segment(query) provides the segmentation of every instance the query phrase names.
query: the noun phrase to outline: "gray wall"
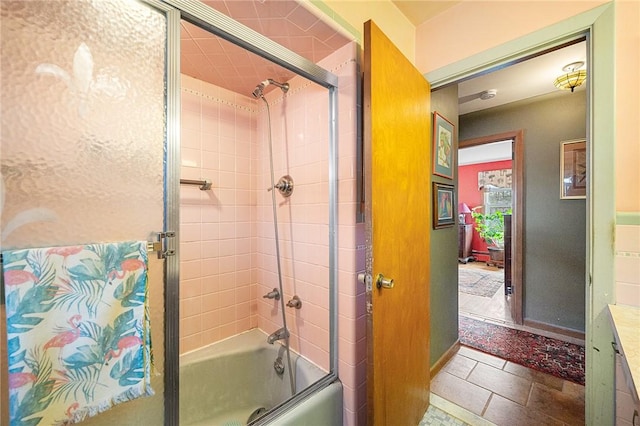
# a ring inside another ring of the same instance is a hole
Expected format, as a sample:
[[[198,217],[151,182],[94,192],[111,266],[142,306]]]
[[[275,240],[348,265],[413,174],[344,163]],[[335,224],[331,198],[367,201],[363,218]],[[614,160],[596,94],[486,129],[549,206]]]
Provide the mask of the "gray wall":
[[[432,367],[458,339],[458,270],[457,257],[458,249],[457,236],[458,228],[455,226],[431,231],[431,274],[430,301],[431,323],[430,358]],[[432,92],[431,100],[432,104],[431,109],[437,112],[455,125],[454,142],[455,152],[457,152],[458,140],[457,134],[458,126],[458,92],[457,85]],[[457,156],[455,156],[454,169],[454,181],[433,175],[431,181],[457,185]],[[430,224],[434,218],[429,217]],[[430,187],[428,194],[432,192]]]
[[[459,139],[464,140],[509,131],[524,129],[524,205],[524,280],[523,303],[524,319],[584,332],[585,328],[585,266],[586,244],[586,200],[559,200],[560,162],[560,141],[582,138],[586,136],[586,94],[584,90],[575,93],[561,92],[461,116],[460,121]]]

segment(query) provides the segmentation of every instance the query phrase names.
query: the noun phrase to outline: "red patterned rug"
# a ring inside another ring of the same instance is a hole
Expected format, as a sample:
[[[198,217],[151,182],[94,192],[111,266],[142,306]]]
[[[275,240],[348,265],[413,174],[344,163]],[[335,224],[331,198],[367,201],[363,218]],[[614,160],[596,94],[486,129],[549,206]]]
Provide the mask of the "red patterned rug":
[[[463,316],[459,316],[459,333],[460,343],[518,364],[580,384],[585,385],[585,358],[584,347],[554,339],[481,321],[476,320]]]

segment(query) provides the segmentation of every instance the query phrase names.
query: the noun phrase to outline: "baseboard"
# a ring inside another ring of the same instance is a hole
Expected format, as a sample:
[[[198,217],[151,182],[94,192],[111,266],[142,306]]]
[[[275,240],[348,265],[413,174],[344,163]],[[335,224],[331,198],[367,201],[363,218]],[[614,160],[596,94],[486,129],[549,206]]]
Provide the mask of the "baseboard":
[[[436,361],[430,369],[430,376],[432,380],[436,375],[449,360],[458,352],[460,345],[459,339]]]
[[[575,330],[563,327],[553,325],[533,320],[528,319],[524,319],[524,326],[536,329],[550,332],[580,340],[585,341],[585,333]]]

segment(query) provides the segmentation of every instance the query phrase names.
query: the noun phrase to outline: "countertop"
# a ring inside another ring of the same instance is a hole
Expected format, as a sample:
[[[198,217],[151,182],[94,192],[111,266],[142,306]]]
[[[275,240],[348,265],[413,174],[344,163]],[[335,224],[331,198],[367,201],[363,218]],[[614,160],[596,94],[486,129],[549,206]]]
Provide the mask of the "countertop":
[[[627,365],[630,375],[631,383],[627,383],[635,392],[636,396],[640,396],[640,308],[621,305],[609,305],[609,310],[613,325],[614,332],[616,336],[616,340],[621,344],[618,349],[622,354]]]

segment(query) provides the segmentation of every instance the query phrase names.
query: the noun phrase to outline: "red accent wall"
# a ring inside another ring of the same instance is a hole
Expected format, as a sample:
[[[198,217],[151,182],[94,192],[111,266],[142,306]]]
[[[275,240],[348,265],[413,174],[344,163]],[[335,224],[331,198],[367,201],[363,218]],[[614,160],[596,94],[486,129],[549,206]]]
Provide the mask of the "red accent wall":
[[[512,168],[512,160],[499,161],[468,165],[458,167],[458,202],[467,204],[470,209],[483,204],[482,192],[478,190],[478,172],[483,171],[499,170]],[[472,251],[488,251],[486,243],[482,240],[474,228],[472,243]],[[488,255],[473,255],[480,261],[488,261]],[[474,223],[470,214],[466,214],[466,223]]]

